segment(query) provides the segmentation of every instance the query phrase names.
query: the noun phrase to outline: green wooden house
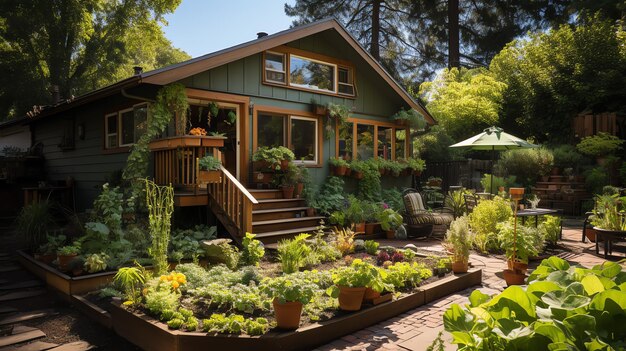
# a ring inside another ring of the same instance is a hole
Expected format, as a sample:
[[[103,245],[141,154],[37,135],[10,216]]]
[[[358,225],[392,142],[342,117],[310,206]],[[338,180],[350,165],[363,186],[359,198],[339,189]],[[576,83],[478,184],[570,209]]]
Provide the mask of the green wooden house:
[[[421,113],[431,125],[434,121],[426,109],[412,98],[358,43],[336,20],[327,19],[269,35],[261,35],[252,41],[150,72],[138,72],[130,78],[43,110],[38,116],[23,121],[30,126],[33,144],[42,143],[49,180],[62,180],[70,176],[75,179],[76,207],[81,210],[89,207],[108,176],[124,167],[130,148],[145,128],[157,92],[163,86],[178,82],[185,86],[190,106],[187,131],[196,127],[221,134],[225,137],[177,135],[173,124],[164,137],[151,143],[154,176],[157,182],[176,186],[176,206],[208,206],[235,237],[250,230],[271,239],[286,234],[309,230],[316,226],[320,217],[303,217],[301,211],[306,206],[301,199],[285,199],[275,190],[261,189],[255,184],[251,158],[254,151],[261,146],[286,146],[294,152],[297,162],[307,166],[314,181],[321,183],[329,173],[328,158],[333,157],[364,159],[375,157],[391,159],[409,156],[408,127],[395,123],[390,117],[401,109],[414,109]],[[209,185],[208,191],[197,186],[197,158],[212,152],[223,160],[221,183]],[[351,109],[348,123],[341,128],[326,116],[315,111],[315,105],[342,104]],[[410,186],[410,177],[383,179],[383,184]],[[209,103],[218,103],[219,113],[208,118]]]

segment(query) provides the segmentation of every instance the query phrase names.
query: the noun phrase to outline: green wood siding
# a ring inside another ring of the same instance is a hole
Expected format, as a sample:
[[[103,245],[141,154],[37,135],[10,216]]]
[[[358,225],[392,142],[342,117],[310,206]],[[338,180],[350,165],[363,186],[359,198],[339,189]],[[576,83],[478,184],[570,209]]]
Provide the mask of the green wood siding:
[[[77,210],[81,211],[91,207],[93,201],[100,192],[101,186],[112,173],[123,168],[128,156],[128,152],[113,154],[103,154],[104,113],[111,111],[111,106],[124,105],[124,99],[120,97],[107,99],[99,103],[87,106],[75,112],[70,112],[62,116],[42,120],[33,125],[34,143],[43,143],[47,181],[63,181],[69,176],[75,178],[75,197]],[[63,128],[59,128],[60,121],[72,117],[76,119],[75,126],[83,122],[85,129],[85,139],[81,140],[75,134],[75,149],[63,151],[59,147],[63,134]]]

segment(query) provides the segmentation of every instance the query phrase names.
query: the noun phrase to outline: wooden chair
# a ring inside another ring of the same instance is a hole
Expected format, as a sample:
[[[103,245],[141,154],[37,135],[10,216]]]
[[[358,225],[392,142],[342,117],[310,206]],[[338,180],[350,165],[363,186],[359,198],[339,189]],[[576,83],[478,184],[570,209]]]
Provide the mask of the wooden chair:
[[[454,219],[452,212],[448,209],[444,208],[440,208],[436,210],[426,210],[421,194],[413,189],[409,189],[413,191],[405,191],[403,198],[405,207],[405,211],[403,215],[404,221],[407,225],[407,234],[422,237],[430,237],[432,234],[434,225],[444,225],[449,226]]]

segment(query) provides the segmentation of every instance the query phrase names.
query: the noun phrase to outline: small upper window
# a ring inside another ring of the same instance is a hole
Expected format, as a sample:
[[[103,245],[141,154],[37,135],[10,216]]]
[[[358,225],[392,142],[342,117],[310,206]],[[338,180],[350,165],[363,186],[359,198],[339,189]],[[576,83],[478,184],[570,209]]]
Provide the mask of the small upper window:
[[[277,83],[286,84],[286,77],[285,56],[284,54],[269,52],[265,52],[265,80],[269,82]]]
[[[118,147],[118,132],[117,117],[117,113],[113,114],[107,115],[105,120],[106,122],[106,148],[113,148]]]
[[[352,69],[343,67],[338,67],[338,93],[344,95],[348,95],[353,96],[355,95],[354,90],[353,73]]]
[[[147,130],[147,105],[141,104],[128,109],[109,114],[105,116],[105,129],[106,133],[105,140],[105,148],[116,148],[122,146],[128,146],[136,143],[139,139]]]
[[[319,90],[331,92],[335,92],[335,66],[333,65],[311,60],[306,58],[293,55],[290,55],[290,85],[313,90]]]

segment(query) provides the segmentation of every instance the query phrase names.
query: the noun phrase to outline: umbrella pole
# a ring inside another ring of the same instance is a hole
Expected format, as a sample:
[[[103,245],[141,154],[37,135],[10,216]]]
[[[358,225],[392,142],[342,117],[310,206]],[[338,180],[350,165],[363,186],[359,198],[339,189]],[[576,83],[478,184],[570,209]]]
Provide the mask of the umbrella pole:
[[[495,153],[495,146],[492,145],[492,162],[491,167],[490,186],[490,193],[493,194],[493,185],[494,171]]]

